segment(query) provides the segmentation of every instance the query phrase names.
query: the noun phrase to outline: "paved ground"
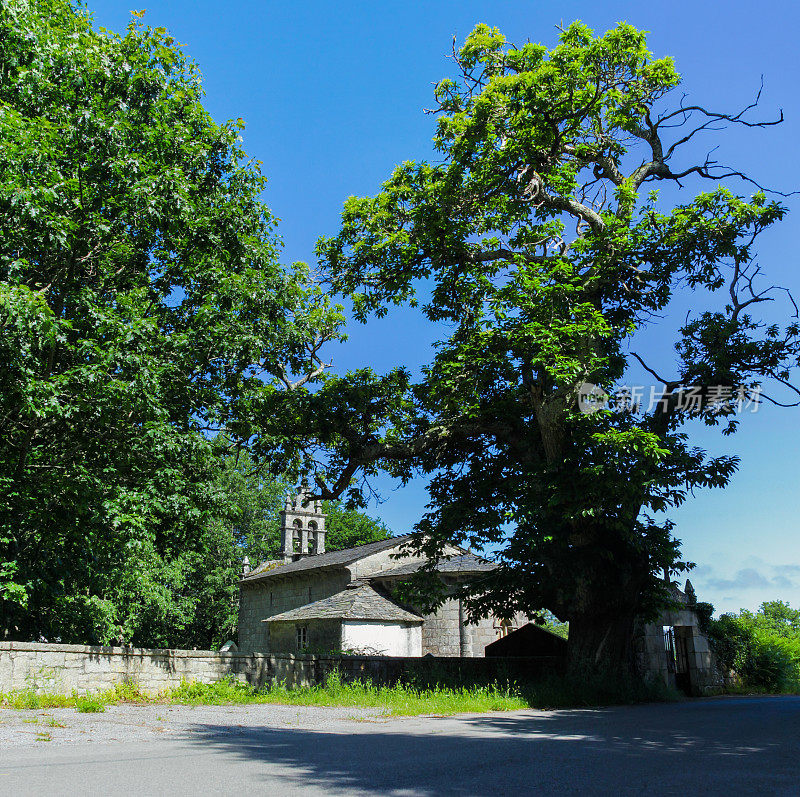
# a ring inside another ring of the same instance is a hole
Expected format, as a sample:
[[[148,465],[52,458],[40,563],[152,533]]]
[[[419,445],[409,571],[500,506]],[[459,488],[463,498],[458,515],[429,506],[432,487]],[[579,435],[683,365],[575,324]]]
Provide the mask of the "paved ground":
[[[590,710],[390,719],[373,712],[276,706],[216,707],[111,707],[102,715],[80,715],[69,709],[40,712],[0,711],[0,795],[193,795],[243,793],[286,795],[424,795],[611,794],[794,795],[800,795],[800,697],[705,699],[676,704]],[[37,741],[37,734],[49,734],[51,741]]]

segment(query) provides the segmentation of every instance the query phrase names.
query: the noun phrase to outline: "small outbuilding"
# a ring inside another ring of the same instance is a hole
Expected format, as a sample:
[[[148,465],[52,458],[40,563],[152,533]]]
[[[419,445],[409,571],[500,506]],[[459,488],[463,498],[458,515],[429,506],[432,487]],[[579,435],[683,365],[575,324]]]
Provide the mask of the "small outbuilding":
[[[486,657],[552,657],[566,660],[567,652],[567,640],[543,627],[529,623],[511,632],[485,647],[485,653]]]

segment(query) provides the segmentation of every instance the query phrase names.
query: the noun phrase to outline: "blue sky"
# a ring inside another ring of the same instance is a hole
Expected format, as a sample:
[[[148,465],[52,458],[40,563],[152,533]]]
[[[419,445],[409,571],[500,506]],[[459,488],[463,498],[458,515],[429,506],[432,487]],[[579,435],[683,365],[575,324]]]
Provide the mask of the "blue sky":
[[[199,64],[204,75],[208,109],[218,120],[242,117],[246,121],[245,146],[250,155],[262,161],[270,182],[264,199],[280,220],[286,260],[312,261],[316,237],[336,233],[340,209],[346,196],[374,193],[398,161],[431,157],[432,119],[422,111],[431,105],[432,84],[452,71],[447,57],[454,34],[460,41],[479,21],[498,26],[510,41],[556,43],[556,25],[580,18],[601,32],[622,19],[650,32],[649,45],[657,55],[673,55],[690,99],[721,110],[737,110],[751,100],[764,74],[762,106],[766,115],[784,107],[786,124],[768,131],[733,130],[720,140],[719,158],[748,172],[765,184],[789,191],[800,188],[800,167],[795,144],[800,138],[800,105],[796,80],[796,37],[800,16],[797,4],[778,0],[756,5],[751,2],[545,2],[538,0],[403,2],[271,2],[267,0],[148,0],[140,5],[114,0],[89,2],[97,24],[121,32],[132,8],[146,7],[145,23],[167,27]],[[700,596],[724,611],[756,606],[763,600],[781,598],[800,606],[800,469],[796,454],[800,440],[800,409],[765,408],[744,417],[740,433],[725,439],[712,430],[698,429],[698,442],[714,453],[736,453],[743,465],[726,491],[703,491],[672,515],[687,558],[699,564],[691,577]],[[399,310],[365,327],[351,325],[349,342],[333,353],[337,370],[370,365],[380,371],[402,363],[414,368],[427,361],[436,332],[410,311]],[[760,262],[772,280],[800,293],[796,248],[800,200],[785,200],[793,213],[762,242]],[[387,481],[380,485],[384,503],[370,508],[398,533],[409,529],[422,513],[427,498],[422,482],[399,489]],[[646,345],[667,371],[671,362],[667,337],[653,329]]]

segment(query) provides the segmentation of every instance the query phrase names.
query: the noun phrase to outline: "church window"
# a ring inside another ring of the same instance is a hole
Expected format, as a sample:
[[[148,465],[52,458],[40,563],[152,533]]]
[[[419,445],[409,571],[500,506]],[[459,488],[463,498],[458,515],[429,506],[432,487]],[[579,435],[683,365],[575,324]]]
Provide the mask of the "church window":
[[[297,647],[298,651],[304,651],[307,647],[308,642],[307,637],[307,626],[298,626],[296,630],[297,630]]]

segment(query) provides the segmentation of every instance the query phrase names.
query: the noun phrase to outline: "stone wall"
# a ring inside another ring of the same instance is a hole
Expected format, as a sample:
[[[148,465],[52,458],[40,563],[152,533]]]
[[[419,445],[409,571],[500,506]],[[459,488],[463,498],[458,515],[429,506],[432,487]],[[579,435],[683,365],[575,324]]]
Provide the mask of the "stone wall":
[[[307,648],[318,651],[342,651],[342,624],[340,619],[315,619],[301,622],[276,622],[272,624],[270,634],[270,653],[277,655],[292,655],[299,653],[297,645],[297,626],[304,626],[307,631]]]
[[[255,686],[279,682],[291,686],[305,686],[323,683],[329,671],[338,670],[344,679],[368,678],[377,683],[390,684],[402,680],[484,682],[512,680],[523,681],[558,669],[560,664],[556,659],[421,658],[370,656],[269,655],[204,651],[148,649],[14,642],[2,642],[0,646],[0,692],[30,690],[68,694],[74,691],[81,693],[105,690],[117,684],[134,683],[144,692],[156,693],[178,685],[184,680],[208,683],[232,677]]]
[[[241,652],[272,651],[269,636],[269,624],[261,622],[266,618],[330,596],[344,589],[351,579],[347,570],[326,571],[312,570],[299,573],[292,577],[275,577],[261,581],[241,582],[238,634],[238,642]],[[286,649],[279,646],[276,650],[282,652]],[[295,650],[293,644],[289,650]]]
[[[445,657],[484,657],[484,647],[496,639],[493,618],[484,618],[476,624],[467,624],[465,612],[462,608],[459,599],[447,599],[433,614],[424,616],[424,623],[422,627],[422,653]]]
[[[135,683],[146,692],[158,692],[180,684],[183,679],[209,683],[231,676],[253,683],[263,683],[269,672],[269,663],[266,656],[212,651],[128,648],[16,642],[1,642],[0,647],[0,692],[33,689],[37,691],[62,693],[96,691],[127,682]]]
[[[719,672],[707,636],[699,626],[699,620],[693,604],[684,592],[674,587],[673,596],[676,604],[674,608],[663,611],[657,623],[640,624],[635,642],[640,672],[647,676],[656,676],[672,687],[680,686],[675,672],[676,666],[668,661],[665,643],[665,628],[672,628],[676,638],[680,637],[685,645],[688,671],[685,675],[689,683],[683,685],[691,695],[709,694],[719,690],[724,684],[724,680]]]

